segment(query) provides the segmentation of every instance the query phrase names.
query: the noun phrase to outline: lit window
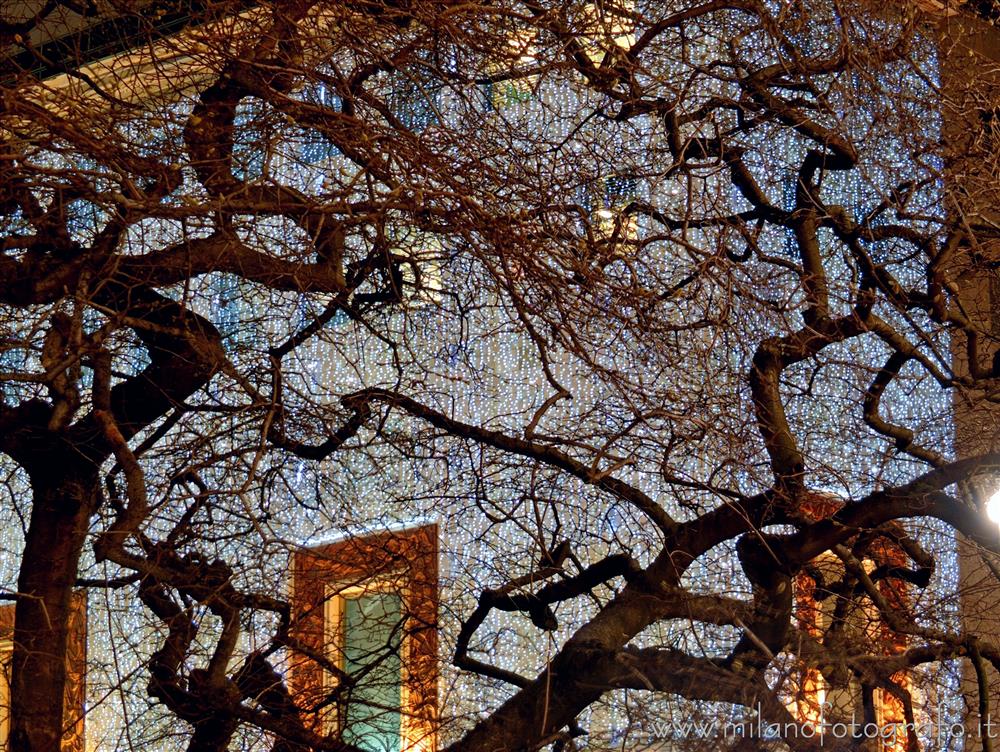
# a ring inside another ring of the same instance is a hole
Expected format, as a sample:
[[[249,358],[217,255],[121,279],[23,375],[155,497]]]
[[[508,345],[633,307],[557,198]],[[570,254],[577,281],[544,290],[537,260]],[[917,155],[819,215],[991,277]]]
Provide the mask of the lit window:
[[[435,748],[437,663],[437,527],[426,526],[348,539],[298,554],[295,563],[295,632],[306,653],[322,656],[327,665],[305,656],[295,658],[292,667],[292,683],[316,730],[369,752],[430,752]]]
[[[827,551],[816,557],[794,580],[794,608],[799,628],[817,641],[826,644],[836,619],[841,622],[837,627],[870,652],[889,655],[906,650],[906,637],[891,630],[870,598],[854,595],[846,603],[840,590],[845,576],[845,565],[834,553]],[[793,716],[816,727],[864,716],[861,685],[855,679],[843,687],[833,687],[817,668],[794,663],[784,660],[780,693]],[[871,702],[875,716],[872,720],[884,729],[895,723],[899,730],[906,723],[902,703],[887,691],[877,688],[872,691]],[[870,556],[860,563],[870,575],[880,566],[906,566],[906,556],[899,547],[884,537],[875,541],[869,550]],[[844,503],[833,494],[813,494],[799,509],[809,519],[819,520],[834,514]],[[900,580],[880,579],[876,584],[880,593],[895,610],[905,612],[909,599],[905,586]],[[889,734],[880,741],[880,752],[903,752],[906,748],[906,734]],[[915,691],[911,677],[902,672],[892,677],[893,682],[911,694]]]
[[[11,663],[13,647],[13,642],[9,633],[0,642],[0,748],[6,749],[10,731],[10,699]]]
[[[603,246],[612,246],[604,249],[604,255],[623,255],[624,247],[638,240],[638,225],[637,216],[628,209],[637,197],[637,178],[629,175],[617,175],[598,180],[591,184],[584,199],[584,206],[589,211],[591,231],[595,240]]]
[[[607,60],[613,60],[619,50],[629,50],[635,42],[634,0],[607,0],[603,2],[588,3],[583,7],[581,43],[585,52],[595,66],[600,67]]]
[[[505,53],[499,59],[492,61],[487,67],[488,75],[496,80],[487,85],[487,94],[490,106],[496,111],[532,100],[538,76],[524,72],[536,64],[537,56],[536,31],[529,29],[523,29],[511,33],[507,39]]]
[[[832,552],[824,552],[810,563],[808,570],[811,574],[800,575],[795,582],[795,604],[799,626],[816,640],[822,641],[832,625],[837,600],[829,590],[830,585],[843,579],[843,564]],[[817,726],[826,720],[824,711],[828,706],[828,685],[818,670],[810,667],[801,670],[797,677],[801,686],[791,695],[789,704],[794,715],[799,719]]]
[[[443,288],[441,267],[442,259],[440,243],[433,242],[424,247],[411,252],[411,261],[402,264],[401,271],[408,302],[414,305],[432,305],[441,302]]]
[[[66,659],[67,679],[65,692],[63,718],[65,730],[61,745],[61,752],[82,752],[84,745],[85,684],[86,661],[86,595],[77,591],[72,598]],[[11,699],[10,691],[13,650],[14,604],[0,606],[0,749],[6,750],[11,727],[10,709]]]
[[[443,289],[442,268],[445,257],[444,247],[439,237],[412,227],[398,225],[387,233],[392,243],[392,254],[400,260],[399,269],[400,295],[410,306],[433,305],[441,302]]]
[[[342,713],[331,713],[330,723],[340,731],[344,742],[372,752],[400,752],[402,741],[402,711],[404,707],[403,656],[404,609],[403,600],[404,584],[392,579],[377,579],[351,586],[331,585],[326,604],[327,657],[346,675],[355,679],[356,683],[347,690],[347,696],[340,706]],[[339,680],[327,671],[327,687],[334,692],[340,685]]]

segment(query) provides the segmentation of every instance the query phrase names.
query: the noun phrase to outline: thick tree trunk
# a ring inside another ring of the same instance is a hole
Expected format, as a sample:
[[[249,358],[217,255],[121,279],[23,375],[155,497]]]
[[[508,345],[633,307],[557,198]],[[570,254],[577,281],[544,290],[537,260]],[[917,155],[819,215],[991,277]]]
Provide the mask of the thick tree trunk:
[[[94,301],[148,322],[135,330],[145,345],[151,363],[138,374],[112,385],[109,356],[94,358],[93,410],[68,427],[58,417],[59,406],[34,398],[9,409],[0,404],[0,449],[26,469],[32,484],[33,501],[18,582],[12,666],[10,752],[58,752],[66,725],[67,660],[74,587],[90,520],[100,504],[99,467],[136,434],[207,383],[225,358],[220,335],[211,323],[176,302],[130,280],[106,281]]]
[[[11,689],[11,717],[10,752],[55,752],[59,750],[64,728],[64,701],[67,683],[66,659],[74,584],[90,518],[96,507],[97,475],[48,479],[35,482],[32,511],[18,583],[19,596],[16,604]],[[50,470],[59,475],[60,466],[55,462]]]

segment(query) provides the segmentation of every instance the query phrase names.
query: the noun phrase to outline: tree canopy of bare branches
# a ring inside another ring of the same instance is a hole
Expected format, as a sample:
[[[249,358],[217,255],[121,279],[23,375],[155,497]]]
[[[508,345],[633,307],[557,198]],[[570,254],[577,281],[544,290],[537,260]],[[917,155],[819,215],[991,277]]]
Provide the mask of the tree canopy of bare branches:
[[[358,731],[352,708],[380,705],[370,677],[409,671],[410,736],[389,749],[512,750],[634,747],[655,735],[679,749],[755,748],[760,739],[698,735],[668,720],[757,718],[795,728],[848,716],[908,722],[894,749],[939,749],[926,727],[988,718],[1000,661],[1000,633],[970,619],[958,547],[991,598],[1000,538],[985,503],[998,478],[997,256],[999,111],[988,8],[924,3],[600,0],[596,2],[403,0],[141,3],[55,0],[14,6],[0,22],[0,437],[5,598],[11,603],[10,750],[45,752],[77,743],[82,704],[66,700],[82,679],[71,660],[84,599],[88,636],[86,734],[88,749],[376,750]],[[371,665],[332,658],[319,612],[350,622],[347,595],[375,582],[380,616],[400,619]],[[863,739],[785,734],[790,749],[861,748]],[[416,568],[426,576],[401,601],[387,595]]]

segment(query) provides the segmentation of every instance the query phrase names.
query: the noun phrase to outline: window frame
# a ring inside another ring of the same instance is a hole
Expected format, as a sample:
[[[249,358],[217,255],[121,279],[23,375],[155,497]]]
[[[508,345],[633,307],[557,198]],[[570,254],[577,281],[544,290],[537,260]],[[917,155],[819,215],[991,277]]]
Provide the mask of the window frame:
[[[85,752],[85,740],[87,645],[87,597],[85,591],[76,591],[72,593],[68,627],[67,649],[65,655],[67,675],[64,697],[64,731],[59,752]],[[15,603],[0,605],[0,659],[3,675],[0,679],[0,707],[5,708],[7,712],[0,711],[0,749],[7,750],[10,727],[10,671],[13,654],[13,646]]]
[[[0,634],[0,749],[6,749],[9,741],[11,714],[10,709],[11,690],[10,685],[13,648],[13,606],[4,606],[1,611],[3,624]],[[10,613],[10,626],[6,625],[8,609]]]
[[[792,668],[793,674],[786,693],[785,704],[794,717],[823,730],[829,727],[833,716],[848,710],[864,710],[863,686],[848,687],[848,702],[844,703],[844,689],[833,690],[817,667],[800,664]],[[836,602],[819,604],[815,596],[820,584],[805,570],[793,577],[793,607],[799,627],[821,642],[832,623]],[[859,599],[858,608],[846,616],[848,628],[863,631],[865,639],[882,646],[884,656],[901,654],[910,645],[907,636],[893,631],[883,619],[874,603],[865,595]],[[900,729],[906,720],[902,703],[882,687],[873,687],[872,692],[873,721],[882,729],[893,723]],[[869,574],[878,566],[905,567],[908,559],[898,544],[884,536],[875,540],[861,564]],[[816,522],[831,517],[847,503],[836,495],[824,492],[811,492],[800,505],[799,512],[807,521]],[[877,584],[879,591],[890,602],[904,609],[912,601],[904,581],[882,579]],[[810,564],[826,578],[845,575],[844,563],[828,549],[812,559]],[[906,737],[895,736],[878,740],[878,752],[906,752]],[[904,670],[894,675],[893,680],[912,693],[919,692],[910,673]],[[832,594],[822,600],[833,600]]]
[[[437,745],[438,653],[438,525],[427,524],[351,537],[295,552],[293,566],[291,645],[300,647],[290,657],[290,685],[294,696],[304,711],[302,720],[318,734],[343,734],[339,719],[343,702],[336,696],[337,682],[333,673],[316,658],[339,668],[336,648],[339,626],[331,618],[345,595],[375,588],[400,594],[405,614],[400,649],[400,748],[401,752],[433,752]]]

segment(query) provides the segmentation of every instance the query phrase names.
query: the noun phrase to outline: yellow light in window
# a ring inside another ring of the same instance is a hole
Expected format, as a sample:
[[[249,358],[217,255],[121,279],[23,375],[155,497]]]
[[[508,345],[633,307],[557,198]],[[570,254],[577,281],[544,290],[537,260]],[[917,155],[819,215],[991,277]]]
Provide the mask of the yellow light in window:
[[[581,40],[585,53],[596,67],[600,67],[608,54],[614,52],[616,48],[627,51],[635,42],[635,24],[632,15],[635,9],[634,0],[614,0],[606,2],[586,4],[583,9],[582,18],[583,31]]]

